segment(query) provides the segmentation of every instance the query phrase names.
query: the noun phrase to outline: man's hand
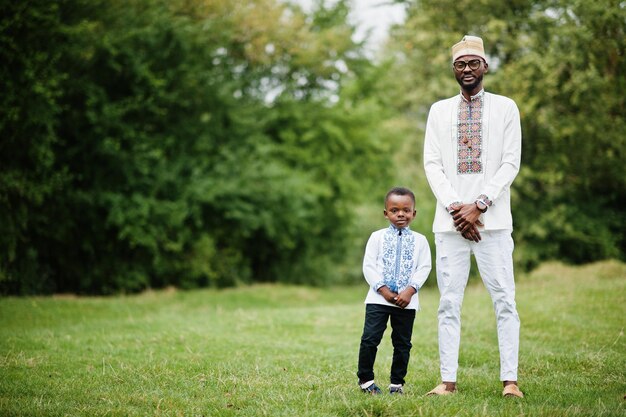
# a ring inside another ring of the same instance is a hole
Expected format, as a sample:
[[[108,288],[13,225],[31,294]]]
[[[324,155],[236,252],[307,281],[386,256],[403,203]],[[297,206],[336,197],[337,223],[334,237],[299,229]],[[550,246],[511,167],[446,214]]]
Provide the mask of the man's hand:
[[[479,242],[481,240],[481,236],[477,228],[477,225],[482,225],[478,220],[477,224],[472,225],[472,227],[467,231],[462,233],[462,235],[465,239],[470,240],[475,242]]]
[[[396,300],[398,296],[398,294],[392,291],[386,285],[379,288],[378,291],[385,299],[388,302],[392,304],[396,304]]]
[[[395,302],[395,305],[402,308],[406,308],[410,302],[412,297],[416,292],[416,291],[411,285],[397,295]]]
[[[453,213],[453,218],[456,230],[460,232],[464,238],[477,242],[480,241],[480,234],[477,229],[477,226],[482,226],[482,223],[478,220],[481,213],[475,203],[470,203],[461,205],[460,208]]]

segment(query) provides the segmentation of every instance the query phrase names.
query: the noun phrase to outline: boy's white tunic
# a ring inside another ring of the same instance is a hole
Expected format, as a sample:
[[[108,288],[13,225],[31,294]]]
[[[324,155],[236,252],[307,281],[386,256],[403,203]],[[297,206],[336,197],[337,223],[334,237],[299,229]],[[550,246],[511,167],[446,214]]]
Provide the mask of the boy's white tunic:
[[[468,149],[475,155],[476,170],[464,170],[462,157],[468,152],[462,140],[465,131],[461,131],[464,121],[460,116],[461,94],[433,104],[428,117],[424,149],[424,165],[427,178],[437,201],[433,230],[437,249],[437,280],[441,295],[438,313],[439,321],[439,343],[441,375],[443,381],[455,382],[457,377],[461,324],[461,306],[470,268],[470,254],[474,252],[482,279],[492,298],[496,315],[500,357],[500,380],[505,381],[517,381],[519,341],[519,319],[516,308],[512,258],[513,244],[511,234],[513,226],[510,205],[510,187],[519,170],[521,155],[521,130],[519,112],[513,99],[481,91],[468,102],[463,102],[463,108],[473,108],[474,100],[482,100],[482,106],[475,106],[483,113],[476,120],[469,116],[470,126],[475,127],[477,149]],[[485,227],[479,227],[482,239],[479,243],[464,239],[455,229],[453,218],[446,209],[452,203],[472,203],[483,194],[494,203],[480,218]]]
[[[372,233],[367,243],[363,263],[363,273],[370,287],[364,303],[369,304],[377,304],[398,307],[386,301],[384,297],[376,291],[385,284],[394,292],[399,293],[409,286],[413,286],[417,291],[425,282],[431,269],[431,257],[429,245],[426,239],[422,234],[412,231],[407,227],[399,229],[391,225],[387,228],[379,230]],[[406,309],[419,310],[419,301],[417,292],[412,298]]]

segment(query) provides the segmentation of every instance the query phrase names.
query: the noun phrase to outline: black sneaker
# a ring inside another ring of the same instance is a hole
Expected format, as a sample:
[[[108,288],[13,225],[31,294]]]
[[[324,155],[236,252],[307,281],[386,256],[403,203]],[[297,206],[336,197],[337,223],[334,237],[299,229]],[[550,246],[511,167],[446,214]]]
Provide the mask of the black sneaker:
[[[382,392],[380,388],[374,383],[372,384],[366,388],[361,388],[363,393],[374,395],[382,394]]]
[[[395,395],[403,395],[403,386],[401,385],[390,385],[389,390],[390,394]]]

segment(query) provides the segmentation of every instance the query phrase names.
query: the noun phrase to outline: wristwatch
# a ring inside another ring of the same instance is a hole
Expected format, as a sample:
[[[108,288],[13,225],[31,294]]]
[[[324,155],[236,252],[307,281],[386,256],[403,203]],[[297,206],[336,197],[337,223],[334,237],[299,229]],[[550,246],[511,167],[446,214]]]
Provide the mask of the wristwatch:
[[[478,199],[475,202],[476,205],[479,211],[481,211],[481,213],[485,213],[488,209],[489,207],[484,200]]]

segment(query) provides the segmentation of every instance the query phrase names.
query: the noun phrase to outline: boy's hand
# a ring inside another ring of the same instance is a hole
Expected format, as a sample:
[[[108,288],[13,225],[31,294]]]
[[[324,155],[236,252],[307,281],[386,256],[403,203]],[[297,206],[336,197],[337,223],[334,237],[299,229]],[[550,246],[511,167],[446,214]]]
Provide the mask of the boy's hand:
[[[379,293],[384,297],[387,302],[394,304],[396,304],[396,300],[398,296],[398,294],[392,291],[387,286],[383,286],[378,289]]]
[[[410,302],[412,297],[416,292],[416,290],[411,286],[409,286],[399,294],[398,295],[395,300],[394,304],[402,308],[406,308]]]

